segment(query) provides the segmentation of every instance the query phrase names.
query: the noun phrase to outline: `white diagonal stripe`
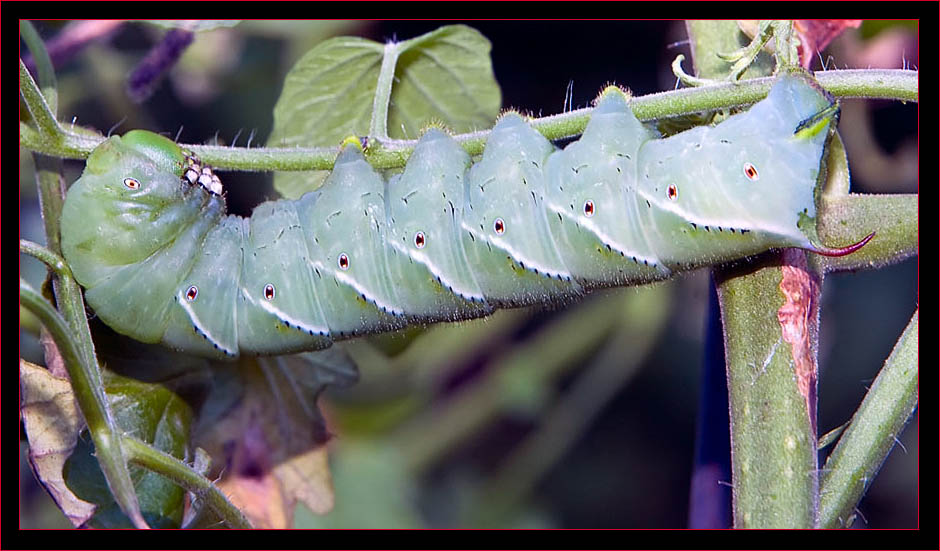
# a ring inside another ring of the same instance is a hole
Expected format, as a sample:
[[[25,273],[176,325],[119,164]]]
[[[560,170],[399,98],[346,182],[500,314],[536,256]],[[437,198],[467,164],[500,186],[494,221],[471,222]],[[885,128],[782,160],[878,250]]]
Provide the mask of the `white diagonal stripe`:
[[[213,335],[209,330],[201,321],[189,302],[184,296],[181,290],[177,296],[177,303],[183,308],[193,325],[206,339],[225,353],[234,356],[238,355],[237,351],[234,351],[227,347],[221,344],[218,338]]]
[[[251,303],[276,317],[281,321],[306,332],[327,336],[330,334],[329,328],[325,327],[310,325],[305,321],[301,321],[278,308],[269,301],[256,299],[250,294],[246,288],[242,287],[241,290],[243,294]]]

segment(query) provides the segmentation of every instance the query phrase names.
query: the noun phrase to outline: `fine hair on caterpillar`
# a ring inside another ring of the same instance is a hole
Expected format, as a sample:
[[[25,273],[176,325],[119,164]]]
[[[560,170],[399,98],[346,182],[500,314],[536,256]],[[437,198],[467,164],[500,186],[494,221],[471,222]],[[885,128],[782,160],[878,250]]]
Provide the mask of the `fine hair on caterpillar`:
[[[559,150],[516,113],[506,113],[490,132],[482,157],[477,163],[445,132],[432,128],[423,135],[402,172],[386,179],[369,165],[355,142],[344,147],[323,187],[298,199],[264,202],[246,218],[227,214],[222,183],[213,171],[169,139],[141,130],[110,138],[92,152],[82,177],[70,188],[62,218],[63,251],[92,308],[110,327],[133,338],[207,356],[235,357],[241,354],[279,354],[328,347],[333,340],[397,329],[412,323],[461,320],[487,315],[497,308],[556,303],[598,288],[638,284],[781,247],[798,247],[828,255],[850,254],[872,237],[845,248],[826,248],[815,240],[815,192],[827,143],[838,117],[838,105],[807,76],[779,76],[766,99],[712,127],[699,127],[665,138],[636,119],[624,94],[613,86],[604,91],[581,138]]]

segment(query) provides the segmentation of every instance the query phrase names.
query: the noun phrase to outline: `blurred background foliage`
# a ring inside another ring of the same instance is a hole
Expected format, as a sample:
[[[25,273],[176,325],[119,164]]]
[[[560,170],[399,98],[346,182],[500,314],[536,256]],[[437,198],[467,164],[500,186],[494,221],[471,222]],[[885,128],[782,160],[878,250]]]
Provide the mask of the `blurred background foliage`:
[[[701,271],[662,284],[597,293],[575,304],[500,312],[485,320],[427,327],[346,343],[362,372],[358,386],[328,392],[320,402],[335,438],[329,445],[337,505],[331,514],[318,517],[301,505],[295,514],[296,527],[686,527],[709,290],[708,273]],[[441,25],[434,22],[328,21],[249,21],[200,33],[149,98],[136,105],[126,93],[126,77],[167,30],[147,23],[111,23],[92,42],[63,49],[56,60],[60,118],[107,133],[143,128],[175,135],[184,143],[263,144],[271,130],[273,109],[288,69],[311,47],[330,36],[355,35],[380,41],[411,38]],[[677,53],[689,54],[683,22],[480,22],[468,22],[493,42],[493,68],[503,94],[503,106],[542,116],[587,106],[607,83],[625,85],[638,95],[671,89],[677,84],[668,66]],[[917,305],[917,262],[916,258],[884,270],[830,276],[824,289],[820,345],[819,434],[848,421]],[[917,192],[917,105],[885,101],[844,100],[840,129],[852,167],[853,191],[871,193]],[[863,519],[856,527],[917,527],[918,424],[916,416],[860,506]],[[828,68],[917,67],[917,28],[907,23],[866,23],[838,38],[822,56]],[[70,526],[21,461],[21,527]],[[273,194],[270,174],[223,173],[231,210],[243,214]],[[30,156],[21,154],[20,237],[44,243]],[[35,323],[21,315],[21,355],[41,364]],[[76,23],[46,21],[35,24],[47,44],[67,34]],[[36,261],[21,256],[22,277],[38,286],[46,272]],[[67,161],[66,180],[72,183],[83,167],[80,161]]]

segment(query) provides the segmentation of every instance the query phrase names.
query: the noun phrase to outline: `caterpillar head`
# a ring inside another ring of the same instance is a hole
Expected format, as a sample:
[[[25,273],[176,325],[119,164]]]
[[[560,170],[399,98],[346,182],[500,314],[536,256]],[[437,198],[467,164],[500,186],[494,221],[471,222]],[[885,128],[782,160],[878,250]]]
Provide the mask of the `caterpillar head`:
[[[179,226],[173,223],[153,224],[157,220],[171,220],[177,223],[189,222],[200,216],[200,208],[211,199],[203,179],[212,185],[214,176],[205,177],[199,165],[199,173],[191,184],[198,182],[203,186],[187,184],[184,180],[185,173],[192,168],[191,158],[172,140],[150,132],[135,130],[121,136],[112,136],[96,148],[88,158],[84,173],[70,188],[63,208],[62,227],[71,229],[62,233],[62,247],[78,281],[87,286],[98,282],[122,266],[139,262],[172,241],[179,232]],[[155,228],[143,233],[139,228],[151,225]],[[109,223],[88,223],[103,220]]]

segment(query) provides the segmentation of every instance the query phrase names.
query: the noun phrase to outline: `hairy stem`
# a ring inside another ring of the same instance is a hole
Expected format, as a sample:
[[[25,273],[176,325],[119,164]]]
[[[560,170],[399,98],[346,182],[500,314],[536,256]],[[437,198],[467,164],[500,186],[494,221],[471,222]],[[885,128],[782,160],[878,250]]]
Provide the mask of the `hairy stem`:
[[[373,104],[369,135],[380,140],[388,139],[387,121],[390,102],[395,76],[397,61],[401,50],[398,42],[388,42],[384,48],[384,53],[380,70],[377,81]]]
[[[20,280],[20,302],[41,321],[51,334],[61,354],[69,374],[71,384],[95,446],[95,453],[113,495],[123,510],[137,527],[146,528],[146,523],[141,513],[121,444],[121,435],[111,413],[97,366],[89,366],[76,345],[70,327],[53,307],[25,282]]]
[[[811,327],[794,327],[783,324],[779,316],[785,303],[781,288],[782,258],[769,258],[767,264],[740,270],[722,269],[717,271],[725,344],[731,420],[734,526],[738,528],[812,528],[815,517],[817,481],[815,419],[815,350],[813,346],[815,334]],[[814,323],[818,321],[818,284],[799,293],[803,303],[790,305],[804,315],[791,317]],[[803,280],[809,273],[794,266]],[[805,253],[792,251],[798,257]]]
[[[140,528],[149,527],[143,517],[121,444],[121,429],[117,424],[106,396],[78,285],[67,270],[58,269],[58,259],[52,257],[61,253],[59,241],[59,223],[64,197],[64,190],[58,158],[42,158],[38,163],[37,184],[48,243],[52,249],[44,255],[34,247],[26,246],[27,250],[41,253],[42,259],[54,260],[51,265],[59,275],[53,283],[59,307],[65,318],[21,280],[21,298],[46,325],[60,350],[68,350],[63,355],[74,393],[94,443],[99,464],[115,500],[134,525]],[[44,88],[41,92],[20,59],[21,94],[35,122],[43,142],[56,147],[66,143],[70,135],[61,128],[55,117],[57,92],[51,69],[41,71]],[[30,40],[37,60],[45,64],[48,58],[41,40]]]
[[[645,121],[709,110],[746,105],[761,100],[770,89],[773,78],[762,78],[722,85],[657,93],[635,98],[630,104],[637,117]],[[218,168],[251,171],[298,171],[331,169],[339,148],[249,148],[184,144],[185,148],[192,150],[204,161]],[[918,75],[916,71],[894,70],[863,70],[859,71],[824,71],[815,73],[819,82],[837,96],[892,98],[907,101],[917,101]],[[67,158],[85,158],[102,139],[75,135],[58,129],[63,136],[62,143],[54,147],[32,132],[21,131],[21,145],[32,150]],[[581,134],[593,109],[585,108],[558,115],[531,119],[531,124],[549,139],[554,140]],[[383,169],[403,167],[417,140],[386,140],[367,157],[375,168]],[[482,152],[488,130],[454,136],[472,156]]]
[[[824,528],[851,527],[855,508],[869,486],[916,409],[918,401],[917,381],[918,377],[918,312],[916,312],[899,340],[825,465],[822,476],[818,525]]]
[[[204,501],[209,508],[225,521],[228,526],[235,528],[251,528],[251,524],[238,508],[229,502],[223,493],[210,481],[176,458],[132,437],[124,437],[123,442],[129,460],[138,465],[166,477]]]

